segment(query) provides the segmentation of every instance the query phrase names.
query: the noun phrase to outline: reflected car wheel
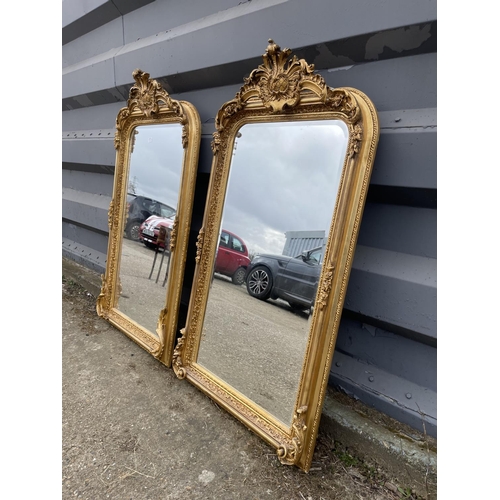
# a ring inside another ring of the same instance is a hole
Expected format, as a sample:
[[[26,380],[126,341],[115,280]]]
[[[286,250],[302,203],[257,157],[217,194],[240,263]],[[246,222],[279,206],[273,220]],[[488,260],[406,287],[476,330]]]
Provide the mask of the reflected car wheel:
[[[247,291],[251,296],[262,300],[266,300],[269,296],[271,292],[272,284],[272,275],[266,267],[262,266],[256,266],[250,273],[247,279]]]
[[[140,237],[139,239],[140,223],[138,222],[132,222],[127,228],[126,235],[127,233],[128,238],[135,241],[139,241]]]
[[[241,285],[244,283],[245,279],[246,269],[242,267],[239,267],[233,275],[231,279],[232,279],[232,283],[236,285]]]

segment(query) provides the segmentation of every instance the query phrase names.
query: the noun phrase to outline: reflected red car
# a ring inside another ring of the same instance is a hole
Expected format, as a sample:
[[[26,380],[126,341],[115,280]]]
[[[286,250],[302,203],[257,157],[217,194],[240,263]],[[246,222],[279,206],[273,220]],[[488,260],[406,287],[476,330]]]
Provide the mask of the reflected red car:
[[[242,285],[245,281],[246,271],[250,264],[247,246],[241,238],[233,233],[223,229],[221,233],[215,264],[215,272],[222,274],[231,278],[233,283],[237,285]]]
[[[158,246],[158,238],[160,227],[164,226],[167,230],[167,246],[170,239],[170,234],[174,223],[175,213],[169,218],[153,215],[148,218],[140,225],[139,234],[139,239],[148,247],[154,249]],[[165,243],[159,242],[160,248],[165,248]]]

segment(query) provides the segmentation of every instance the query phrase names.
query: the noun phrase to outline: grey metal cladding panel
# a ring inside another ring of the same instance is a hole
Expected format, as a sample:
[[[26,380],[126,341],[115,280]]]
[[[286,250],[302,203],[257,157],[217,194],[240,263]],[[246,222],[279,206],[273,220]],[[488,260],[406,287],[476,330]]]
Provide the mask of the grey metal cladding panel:
[[[401,129],[381,130],[380,137],[373,168],[370,184],[433,189],[437,189],[437,128],[412,128],[410,129]]]
[[[186,1],[173,2],[168,0],[157,0],[139,10],[130,13],[123,17],[125,43],[129,43],[139,39],[177,27],[193,21],[244,3],[240,0],[194,0],[190,0],[188,8]]]
[[[116,18],[153,1],[154,0],[87,0],[84,2],[77,0],[64,0],[62,4],[62,43],[65,44],[73,40],[106,24]]]
[[[436,19],[435,2],[408,6],[402,10],[398,1],[385,2],[382,9],[380,4],[362,0],[345,0],[334,5],[323,0],[313,0],[306,3],[300,0],[269,0],[248,2],[165,32],[157,33],[129,44],[116,57],[117,85],[125,84],[130,81],[130,72],[141,63],[154,76],[167,75],[222,65],[231,62],[259,57],[263,52],[270,36],[283,47],[300,48],[332,41],[332,34],[335,40],[347,39],[358,35],[405,27],[413,24],[431,22]]]
[[[346,368],[343,373],[336,372],[333,365],[329,380],[329,385],[336,387],[341,391],[386,414],[393,418],[410,426],[422,433],[425,425],[425,432],[433,437],[437,437],[437,396],[434,391],[411,383],[402,379],[400,380],[392,374],[387,374],[375,367],[367,366],[337,352],[334,357],[335,362],[340,361]],[[369,376],[378,382],[378,387],[368,380]],[[359,384],[360,377],[364,377],[363,383]],[[393,391],[388,391],[386,387],[393,387]]]
[[[115,73],[113,56],[117,50],[111,50],[105,57],[94,60],[91,59],[89,63],[84,65],[75,65],[63,70],[62,85],[62,98],[77,96],[83,96],[88,93],[115,87]],[[83,101],[80,105],[87,106],[93,103]]]
[[[103,26],[83,35],[76,39],[62,46],[62,67],[64,68],[99,55],[108,51],[123,46],[123,23],[121,18],[117,18]]]
[[[368,365],[373,365],[385,371],[401,377],[421,386],[437,391],[437,348],[423,344],[369,324],[360,322],[343,315],[340,323],[338,335],[335,347],[335,352],[340,352],[356,359],[361,360]]]
[[[100,174],[91,172],[68,170],[62,169],[62,184],[63,188],[67,188],[79,191],[83,191],[100,195],[111,197],[113,192],[114,175]]]
[[[65,28],[73,23],[90,15],[97,10],[103,7],[107,4],[112,6],[112,2],[108,0],[87,0],[83,2],[80,0],[62,0],[62,28]],[[113,10],[117,10],[115,6]]]
[[[424,208],[407,207],[400,205],[391,205],[375,203],[366,203],[362,219],[358,240],[358,245],[368,246],[408,254],[437,259],[437,210]]]
[[[75,223],[107,233],[109,231],[108,224],[108,211],[111,199],[110,196],[95,194],[63,187],[62,196],[62,212],[64,219]]]
[[[62,237],[63,245],[68,244],[73,244],[81,245],[85,244],[88,248],[92,248],[105,256],[107,255],[108,237],[108,233],[99,232],[87,227],[76,224],[72,221],[62,219]]]
[[[192,96],[194,104],[208,103],[212,100],[205,98],[204,90],[199,90],[202,94],[192,88],[208,87],[221,97],[213,100],[218,106],[227,100],[232,99],[243,83],[243,78],[263,61],[259,55],[247,60],[241,60],[222,65],[203,68],[185,73],[178,72],[176,68],[166,68],[162,54],[156,52],[128,64],[122,71],[120,77],[121,83],[117,88],[99,89],[103,82],[89,82],[93,85],[85,90],[85,95],[79,95],[82,91],[82,85],[72,90],[72,73],[84,75],[86,66],[91,66],[91,60],[66,69],[67,74],[63,74],[63,109],[69,109],[126,100],[132,81],[132,72],[136,66],[148,72],[162,83],[165,89],[175,98],[184,94]],[[366,93],[374,102],[379,112],[386,110],[420,108],[436,108],[436,54],[434,53],[350,66],[341,70],[325,70],[319,72],[331,87],[348,86],[358,88]],[[202,63],[209,64],[209,59],[205,58]],[[108,56],[102,55],[98,60],[102,64],[101,59]],[[175,71],[174,75],[168,75],[169,71]],[[153,72],[152,65],[159,67]],[[216,110],[211,115],[216,115]]]
[[[62,143],[62,158],[63,162],[83,164],[114,166],[115,164],[116,153],[114,148],[114,144],[112,140],[64,140]]]
[[[374,103],[378,112],[393,110],[428,108],[437,108],[437,53],[428,53],[350,66],[344,69],[326,70],[319,71],[329,86],[336,87],[353,87],[365,92]]]
[[[87,108],[81,108],[62,112],[62,130],[65,131],[91,130],[110,129],[115,129],[116,118],[118,113],[121,108],[126,106],[126,101],[94,106]]]
[[[357,245],[345,298],[344,309],[370,319],[375,323],[380,322],[391,326],[392,331],[407,331],[409,335],[414,335],[429,339],[427,343],[434,344],[437,338],[437,271],[436,260],[379,249]]]

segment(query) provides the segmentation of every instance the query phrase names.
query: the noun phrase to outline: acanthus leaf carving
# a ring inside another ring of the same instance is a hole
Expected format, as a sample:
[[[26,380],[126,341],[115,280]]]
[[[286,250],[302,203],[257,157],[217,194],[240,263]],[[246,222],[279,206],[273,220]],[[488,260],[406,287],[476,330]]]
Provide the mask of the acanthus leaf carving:
[[[177,238],[178,222],[178,218],[176,214],[176,216],[171,230],[170,239],[170,250],[172,253],[175,249]]]
[[[280,462],[286,465],[295,465],[298,461],[302,452],[304,443],[304,437],[307,427],[305,424],[305,414],[307,410],[307,406],[303,405],[297,409],[294,415],[292,423],[292,436],[291,443],[288,443],[280,445],[277,450],[277,454]]]
[[[213,135],[213,139],[211,143],[211,148],[214,155],[218,152],[221,140],[219,132],[214,132]]]
[[[150,74],[139,69],[133,70],[133,76],[135,83],[130,89],[126,108],[122,108],[119,112],[116,119],[116,127],[114,143],[115,149],[119,149],[121,145],[122,130],[126,121],[134,112],[138,111],[143,115],[148,118],[159,115],[160,107],[160,103],[173,113],[179,117],[182,128],[182,134],[181,138],[183,149],[187,147],[189,140],[189,134],[188,121],[180,102],[171,98],[168,93],[157,80],[150,79]],[[133,149],[133,140],[132,142],[132,151]]]
[[[180,379],[184,379],[186,376],[186,370],[183,365],[182,360],[182,354],[184,349],[184,345],[186,336],[186,329],[184,328],[180,330],[181,336],[178,340],[177,344],[173,352],[172,359],[172,367],[176,376]]]
[[[317,300],[320,311],[326,304],[327,299],[330,293],[332,285],[333,273],[335,266],[331,265],[327,267],[323,282],[321,286],[320,292]]]

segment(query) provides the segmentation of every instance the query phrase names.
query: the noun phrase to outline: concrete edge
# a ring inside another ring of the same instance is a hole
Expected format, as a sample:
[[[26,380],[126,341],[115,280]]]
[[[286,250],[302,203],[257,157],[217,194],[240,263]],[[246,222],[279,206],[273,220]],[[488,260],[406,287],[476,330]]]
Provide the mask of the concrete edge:
[[[320,425],[320,432],[328,435],[334,439],[337,448],[343,449],[353,456],[368,464],[375,464],[384,470],[398,484],[411,489],[424,498],[429,500],[437,498],[437,453],[431,443],[435,442],[432,438],[418,442],[396,430],[392,430],[338,401],[332,395],[333,390],[329,388],[324,403]],[[369,409],[372,414],[377,410]]]
[[[420,443],[406,437],[400,433],[396,432],[358,412],[334,398],[329,387],[326,395],[323,408],[319,431],[333,438],[336,444],[336,448],[344,449],[352,456],[357,458],[368,464],[375,464],[379,467],[398,484],[410,489],[427,500],[437,499],[437,452],[433,449],[429,449],[425,441]],[[100,274],[63,256],[62,261],[62,276],[79,284],[95,297],[99,295],[101,287],[101,278]],[[370,409],[371,414],[376,410]]]

